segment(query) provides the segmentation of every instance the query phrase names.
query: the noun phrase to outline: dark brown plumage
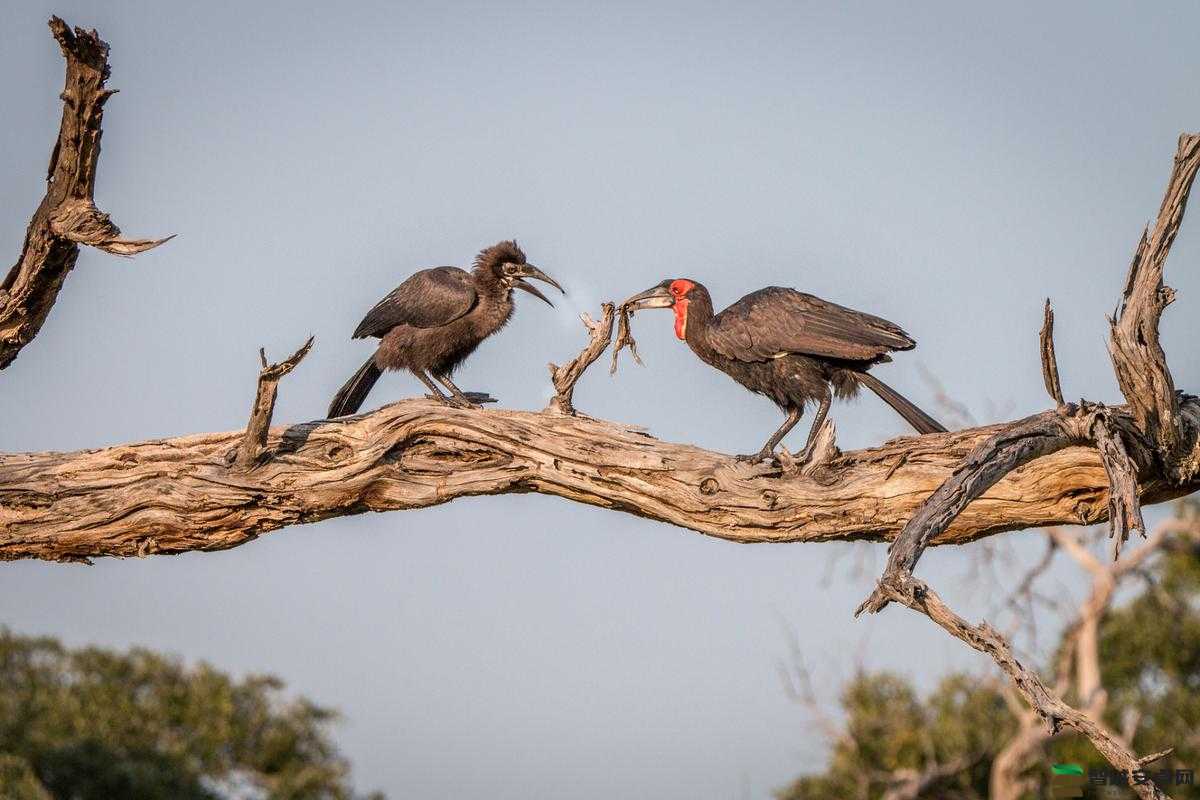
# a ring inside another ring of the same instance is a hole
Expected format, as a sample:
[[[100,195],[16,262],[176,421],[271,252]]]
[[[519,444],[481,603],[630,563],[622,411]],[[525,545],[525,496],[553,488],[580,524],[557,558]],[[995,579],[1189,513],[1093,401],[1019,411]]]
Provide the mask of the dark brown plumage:
[[[470,272],[451,266],[424,269],[412,275],[370,310],[355,330],[352,338],[378,337],[381,341],[376,351],[336,394],[327,413],[330,418],[356,413],[384,369],[409,370],[442,402],[459,407],[479,407],[451,381],[451,374],[482,341],[505,325],[513,312],[512,289],[522,289],[550,304],[549,300],[523,278],[537,278],[563,291],[557,282],[527,262],[526,257],[514,241],[504,241],[480,251]],[[450,397],[440,391],[431,376],[449,389]]]
[[[842,399],[854,396],[863,385],[875,392],[920,433],[940,432],[946,429],[905,398],[867,372],[871,366],[890,360],[889,352],[910,350],[917,344],[901,328],[882,318],[859,312],[789,288],[771,286],[751,293],[714,315],[710,296],[703,284],[687,279],[669,279],[625,301],[628,309],[671,307],[675,314],[675,332],[703,361],[722,371],[753,392],[766,395],[788,414],[786,421],[757,454],[737,458],[755,461],[773,458],[774,448],[799,420],[807,403],[819,405],[801,460],[809,459],[816,434],[828,411],[833,394]]]

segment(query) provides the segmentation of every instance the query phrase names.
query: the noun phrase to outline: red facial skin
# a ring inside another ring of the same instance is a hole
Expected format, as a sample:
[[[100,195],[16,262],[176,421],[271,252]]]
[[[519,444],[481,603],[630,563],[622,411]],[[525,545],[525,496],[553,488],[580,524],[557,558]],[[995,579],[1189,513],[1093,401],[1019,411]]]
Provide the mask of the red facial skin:
[[[675,333],[678,339],[685,341],[687,321],[687,311],[689,302],[687,295],[694,286],[692,282],[685,279],[677,279],[671,283],[669,290],[675,299],[672,307],[675,315]]]

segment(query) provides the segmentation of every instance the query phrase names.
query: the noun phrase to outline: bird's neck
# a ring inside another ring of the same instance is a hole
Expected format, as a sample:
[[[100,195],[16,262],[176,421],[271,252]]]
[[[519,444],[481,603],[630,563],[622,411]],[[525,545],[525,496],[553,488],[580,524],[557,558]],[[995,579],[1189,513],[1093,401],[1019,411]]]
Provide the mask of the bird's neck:
[[[707,332],[713,316],[713,311],[710,296],[703,287],[697,286],[689,293],[685,303],[676,303],[675,310],[676,314],[675,325],[676,335],[698,353],[702,350],[707,350]]]
[[[512,286],[506,286],[490,267],[476,267],[473,271],[473,278],[477,288],[481,295],[494,302],[511,303]]]

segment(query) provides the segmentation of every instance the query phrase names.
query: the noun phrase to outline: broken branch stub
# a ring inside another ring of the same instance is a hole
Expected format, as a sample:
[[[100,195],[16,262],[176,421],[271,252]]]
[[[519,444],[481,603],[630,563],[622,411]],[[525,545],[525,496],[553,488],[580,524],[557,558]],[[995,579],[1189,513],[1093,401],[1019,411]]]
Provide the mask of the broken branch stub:
[[[308,353],[315,340],[311,335],[302,346],[284,361],[272,364],[268,362],[263,347],[259,351],[261,368],[258,379],[255,398],[245,432],[236,453],[234,464],[238,469],[247,470],[256,465],[260,456],[265,449],[276,400],[279,381],[293,370]]]
[[[1049,298],[1045,300],[1043,325],[1039,334],[1043,377],[1044,383],[1048,393],[1058,406],[1064,405],[1063,397],[1055,351],[1053,334],[1054,326],[1054,315]]]

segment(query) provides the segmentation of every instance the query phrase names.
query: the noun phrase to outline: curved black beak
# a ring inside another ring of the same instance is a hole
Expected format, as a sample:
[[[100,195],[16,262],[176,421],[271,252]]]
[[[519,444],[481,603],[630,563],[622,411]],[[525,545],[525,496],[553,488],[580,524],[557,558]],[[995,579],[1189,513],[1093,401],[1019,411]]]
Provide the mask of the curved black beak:
[[[518,288],[532,294],[553,307],[553,303],[533,285],[525,281],[526,277],[543,281],[553,286],[565,295],[565,291],[558,282],[533,265],[527,264],[522,264],[516,273],[517,279],[514,284],[514,288]]]
[[[674,305],[675,299],[665,285],[657,285],[629,298],[621,306],[631,311],[650,308],[666,308]]]

